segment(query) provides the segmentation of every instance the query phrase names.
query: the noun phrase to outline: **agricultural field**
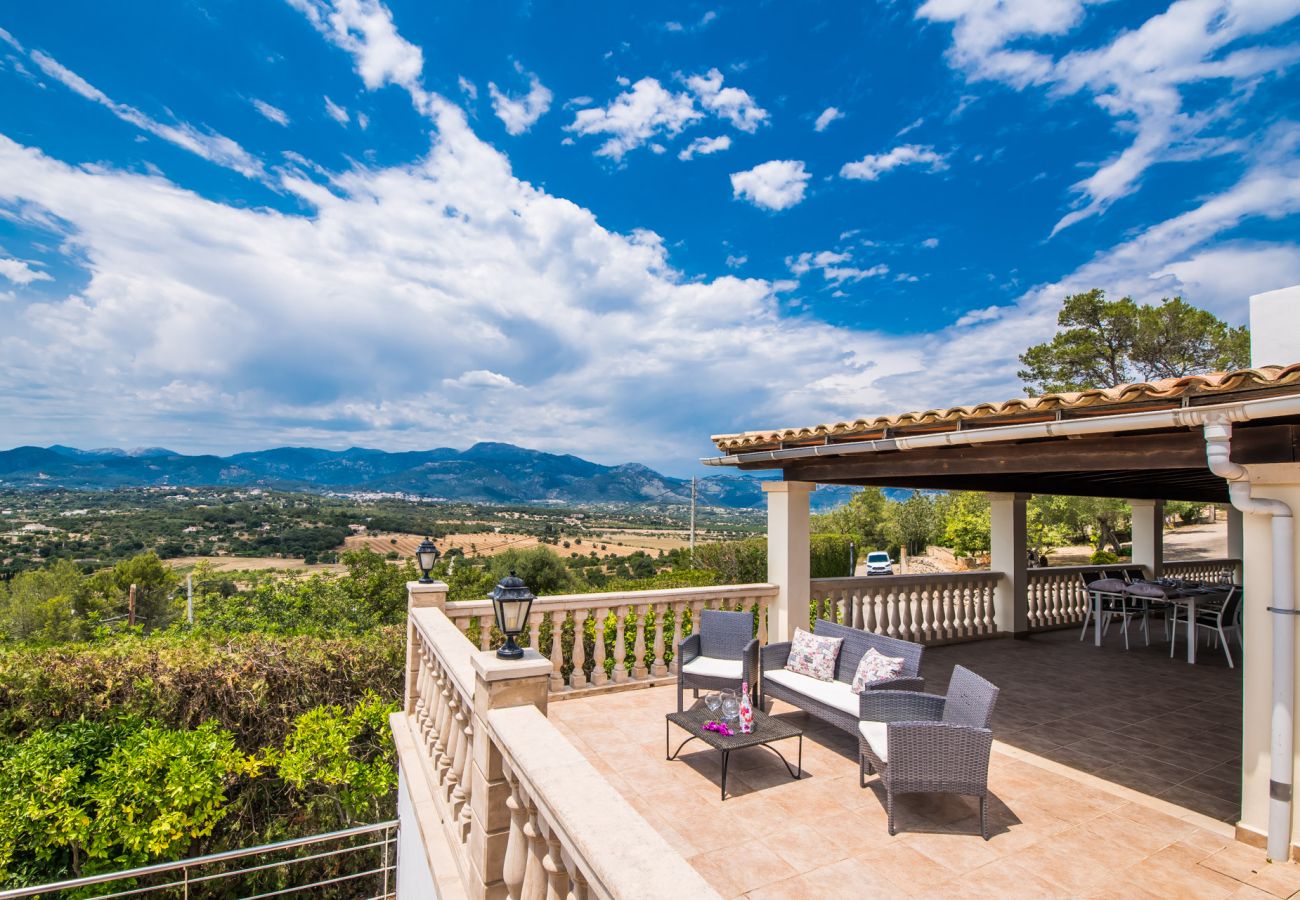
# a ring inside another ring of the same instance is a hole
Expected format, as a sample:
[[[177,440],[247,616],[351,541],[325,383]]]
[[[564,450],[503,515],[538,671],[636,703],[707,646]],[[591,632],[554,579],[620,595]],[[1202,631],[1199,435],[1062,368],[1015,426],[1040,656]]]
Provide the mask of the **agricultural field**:
[[[510,549],[524,550],[547,544],[562,556],[572,553],[583,555],[594,550],[601,556],[625,557],[641,551],[656,554],[659,550],[668,551],[689,546],[689,537],[687,532],[644,532],[612,530],[584,537],[574,536],[548,541],[539,536],[512,532],[470,533],[452,533],[441,536],[435,543],[443,553],[457,548],[467,557],[493,556]],[[395,551],[400,559],[412,559],[424,535],[379,533],[349,536],[345,541],[345,549],[367,548],[382,555]]]

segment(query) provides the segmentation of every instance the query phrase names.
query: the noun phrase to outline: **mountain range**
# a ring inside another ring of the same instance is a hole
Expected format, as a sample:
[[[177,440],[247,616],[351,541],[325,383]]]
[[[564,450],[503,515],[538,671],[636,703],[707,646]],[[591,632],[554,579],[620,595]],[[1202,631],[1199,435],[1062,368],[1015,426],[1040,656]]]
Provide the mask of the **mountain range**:
[[[185,486],[234,486],[296,491],[404,493],[429,498],[503,504],[525,503],[682,505],[690,503],[690,480],[666,476],[642,464],[602,465],[571,455],[553,454],[502,443],[483,442],[462,451],[450,448],[397,452],[360,448],[336,451],[315,448],[283,447],[226,456],[181,454],[159,447],[125,450],[114,448],[84,450],[58,445],[42,448],[28,445],[0,452],[0,488],[21,489],[53,488],[94,490],[130,487]],[[700,505],[737,509],[762,508],[761,479],[739,474],[718,474],[697,479],[697,494]],[[830,509],[845,502],[853,489],[830,486],[813,494],[814,509]]]

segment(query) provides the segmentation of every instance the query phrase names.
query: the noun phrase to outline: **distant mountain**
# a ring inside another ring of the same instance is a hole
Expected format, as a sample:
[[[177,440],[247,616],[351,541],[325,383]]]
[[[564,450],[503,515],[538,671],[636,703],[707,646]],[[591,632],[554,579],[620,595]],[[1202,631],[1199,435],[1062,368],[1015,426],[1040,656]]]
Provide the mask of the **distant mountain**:
[[[0,452],[0,487],[24,489],[45,488],[92,489],[161,486],[245,486],[287,490],[404,493],[439,499],[507,504],[537,502],[588,504],[684,505],[690,502],[690,480],[663,475],[639,463],[605,466],[575,456],[547,453],[502,443],[479,443],[463,451],[448,448],[393,453],[363,448],[333,451],[314,448],[284,447],[220,457],[211,455],[188,456],[160,448],[82,450],[59,445],[43,448],[27,446]],[[733,509],[760,508],[764,505],[760,479],[735,473],[701,477],[697,486],[699,504]],[[852,488],[829,487],[813,494],[814,509],[829,509],[848,501]]]

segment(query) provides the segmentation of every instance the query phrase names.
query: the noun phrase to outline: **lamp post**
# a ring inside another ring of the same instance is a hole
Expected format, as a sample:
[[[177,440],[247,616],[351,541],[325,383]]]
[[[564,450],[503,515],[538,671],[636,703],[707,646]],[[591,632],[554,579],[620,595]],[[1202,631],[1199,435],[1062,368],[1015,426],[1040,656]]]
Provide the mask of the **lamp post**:
[[[497,657],[505,659],[520,659],[524,654],[524,650],[515,643],[515,637],[524,630],[534,596],[523,581],[512,571],[507,577],[502,578],[491,594],[497,627],[505,636],[505,642],[497,651]]]
[[[418,584],[429,584],[433,583],[430,573],[441,554],[432,541],[427,536],[418,547],[415,554],[418,566],[422,574]]]

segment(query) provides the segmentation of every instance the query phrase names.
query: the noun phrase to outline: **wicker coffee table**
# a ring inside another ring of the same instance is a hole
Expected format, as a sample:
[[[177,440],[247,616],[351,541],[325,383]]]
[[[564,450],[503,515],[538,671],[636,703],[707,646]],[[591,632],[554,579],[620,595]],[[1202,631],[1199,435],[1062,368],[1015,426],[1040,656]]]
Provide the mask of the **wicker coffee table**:
[[[761,746],[773,753],[782,761],[792,778],[799,779],[802,774],[802,729],[780,719],[774,718],[758,710],[754,711],[754,727],[752,733],[727,736],[703,729],[704,724],[716,716],[701,702],[697,702],[690,710],[667,713],[665,727],[666,760],[675,760],[683,747],[692,740],[699,739],[722,754],[721,767],[721,798],[725,801],[729,759],[732,751]],[[798,768],[792,768],[782,754],[769,744],[773,741],[799,737]],[[670,753],[669,723],[676,724],[688,733],[689,737]]]

